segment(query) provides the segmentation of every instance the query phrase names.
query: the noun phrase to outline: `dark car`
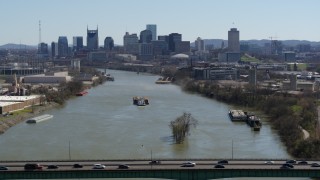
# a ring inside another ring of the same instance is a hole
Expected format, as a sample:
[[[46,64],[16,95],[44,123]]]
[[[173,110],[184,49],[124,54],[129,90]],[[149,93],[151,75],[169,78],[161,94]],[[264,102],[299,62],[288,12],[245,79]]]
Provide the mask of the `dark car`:
[[[300,165],[308,165],[308,162],[306,161],[301,161],[297,163]]]
[[[0,166],[0,170],[7,170],[9,169],[5,166]]]
[[[74,163],[73,168],[82,168],[84,166],[80,164],[75,164]]]
[[[222,160],[218,161],[218,164],[228,164],[228,161],[226,160]]]
[[[290,168],[294,168],[294,165],[289,163],[286,163],[281,166],[285,166]]]
[[[25,164],[24,169],[27,170],[42,170],[43,166],[42,166],[39,164]]]
[[[153,160],[149,162],[150,165],[154,165],[161,164],[161,161],[157,160]]]
[[[218,164],[213,167],[215,168],[225,168],[225,166],[221,164]]]
[[[320,167],[320,164],[318,163],[313,163],[312,162],[311,167]]]
[[[129,169],[129,166],[125,164],[122,164],[118,166],[118,169]]]
[[[48,164],[47,169],[57,169],[60,168],[56,165],[49,165]]]
[[[296,162],[296,160],[287,160],[286,163],[295,164]]]
[[[287,166],[281,166],[280,169],[293,169]]]

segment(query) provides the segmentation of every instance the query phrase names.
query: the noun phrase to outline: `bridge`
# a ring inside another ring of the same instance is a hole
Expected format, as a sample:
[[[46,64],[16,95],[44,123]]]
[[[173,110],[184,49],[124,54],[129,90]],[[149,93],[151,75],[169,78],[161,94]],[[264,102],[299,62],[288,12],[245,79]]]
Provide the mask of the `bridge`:
[[[187,161],[184,160],[162,160],[157,163],[152,164],[147,160],[100,160],[72,161],[34,161],[30,162],[16,161],[6,161],[0,162],[1,166],[6,166],[8,170],[0,170],[0,179],[43,179],[94,178],[157,178],[166,179],[189,180],[201,180],[238,177],[305,177],[320,178],[320,167],[315,167],[312,163],[318,163],[319,161],[311,160],[307,162],[298,162],[293,164],[294,168],[282,168],[286,160],[272,160],[267,161],[257,160],[228,160],[228,164],[223,164],[224,168],[216,168],[215,166],[219,160],[201,160],[193,159],[188,161],[195,163],[195,165],[185,167],[181,165]],[[34,170],[25,170],[23,166],[27,163],[38,163],[43,168]],[[102,169],[94,169],[93,164],[102,164],[106,167]],[[48,165],[57,165],[58,169],[48,169]],[[118,166],[122,164],[128,165],[128,169],[123,169]],[[81,164],[82,168],[75,168],[73,164]]]

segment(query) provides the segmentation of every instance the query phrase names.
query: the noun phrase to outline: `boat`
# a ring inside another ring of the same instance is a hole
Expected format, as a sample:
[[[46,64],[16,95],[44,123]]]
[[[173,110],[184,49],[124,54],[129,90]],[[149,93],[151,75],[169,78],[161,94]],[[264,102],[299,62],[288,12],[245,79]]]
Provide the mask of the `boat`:
[[[45,114],[40,116],[34,117],[32,118],[27,120],[26,123],[32,124],[41,122],[52,118],[54,116],[49,114]]]
[[[148,98],[144,97],[135,96],[134,98],[133,96],[133,104],[139,106],[144,106],[149,105],[149,101]]]
[[[159,84],[168,84],[172,82],[172,78],[168,77],[167,78],[161,77],[154,83]]]
[[[82,91],[78,93],[77,92],[76,96],[83,96],[89,93],[86,91]]]
[[[107,81],[114,81],[114,77],[109,74],[106,74],[105,76]]]
[[[229,114],[230,119],[233,121],[245,121],[247,120],[247,116],[245,112],[241,110],[230,110],[228,114]]]
[[[253,128],[254,131],[259,131],[262,125],[261,120],[260,122],[260,118],[259,118],[255,115],[248,115],[247,121],[246,121],[249,126]]]

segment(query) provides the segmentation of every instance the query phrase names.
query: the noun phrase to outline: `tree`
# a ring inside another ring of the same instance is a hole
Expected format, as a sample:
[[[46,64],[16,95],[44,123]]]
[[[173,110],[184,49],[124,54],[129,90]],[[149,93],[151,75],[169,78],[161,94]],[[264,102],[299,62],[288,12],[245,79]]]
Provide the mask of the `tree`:
[[[169,125],[172,131],[173,137],[176,143],[182,143],[187,135],[189,135],[190,127],[197,127],[195,126],[199,123],[198,122],[195,118],[192,117],[191,113],[188,113],[184,112],[183,115],[170,122],[170,125]]]

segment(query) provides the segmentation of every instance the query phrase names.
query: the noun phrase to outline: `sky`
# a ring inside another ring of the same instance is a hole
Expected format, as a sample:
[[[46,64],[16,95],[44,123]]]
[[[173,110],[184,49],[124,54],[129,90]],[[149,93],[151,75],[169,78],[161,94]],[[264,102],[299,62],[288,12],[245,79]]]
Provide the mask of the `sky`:
[[[157,24],[157,35],[167,35],[174,32],[182,34],[182,40],[193,42],[198,37],[205,39],[227,39],[229,28],[237,28],[240,32],[240,40],[265,39],[291,40],[299,40],[320,41],[320,0],[0,0],[0,46],[9,43],[35,45],[39,43],[39,21],[41,21],[41,41],[50,44],[54,41],[57,42],[59,36],[67,36],[69,44],[72,44],[72,36],[83,36],[85,46],[86,44],[86,33],[87,27],[90,29],[99,29],[99,46],[103,45],[105,37],[110,36],[114,39],[115,44],[122,45],[125,32],[141,34],[139,33],[146,28],[146,24]]]

